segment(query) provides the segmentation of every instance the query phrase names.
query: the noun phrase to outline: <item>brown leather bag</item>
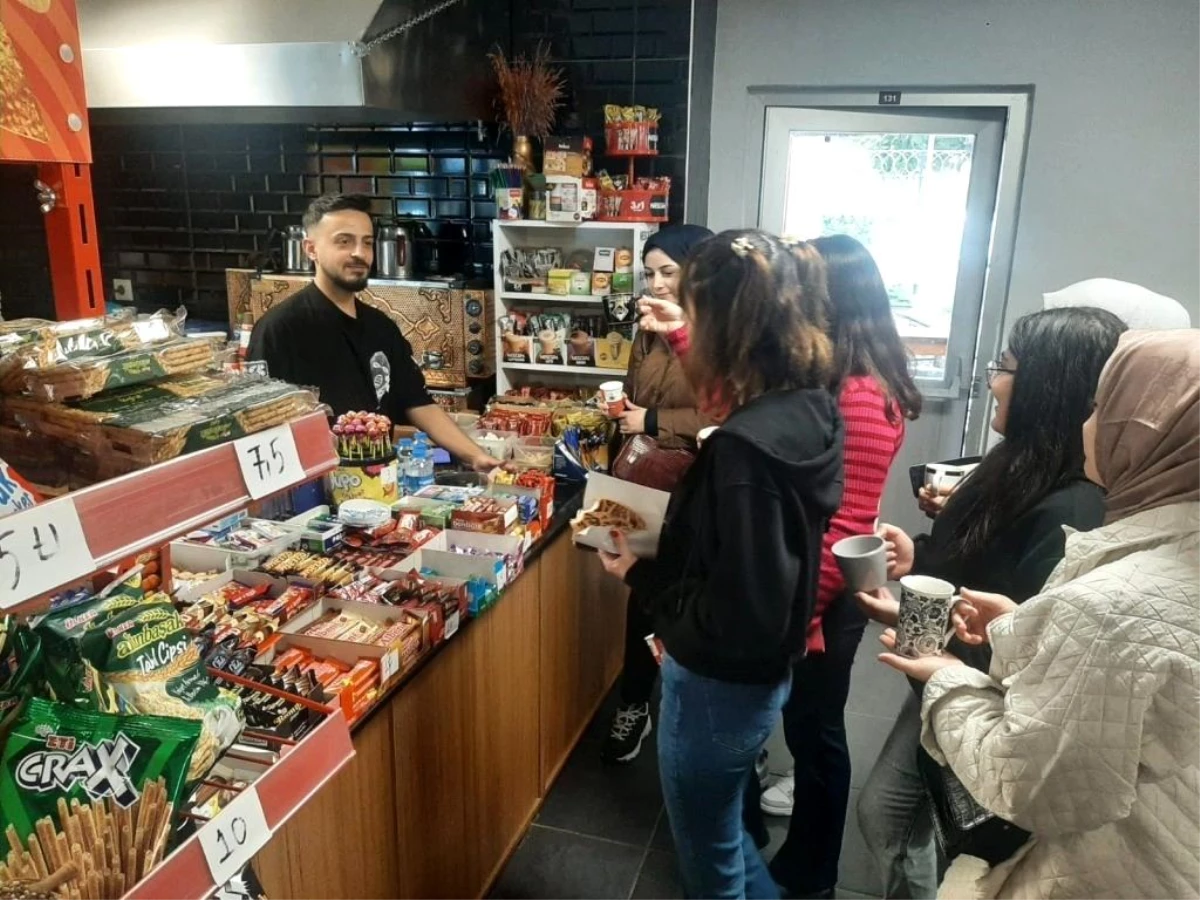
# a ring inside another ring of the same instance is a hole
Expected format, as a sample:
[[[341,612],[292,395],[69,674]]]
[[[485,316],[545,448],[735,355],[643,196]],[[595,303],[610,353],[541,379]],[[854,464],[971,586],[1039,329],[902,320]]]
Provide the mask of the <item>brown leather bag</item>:
[[[662,449],[655,439],[643,434],[637,434],[625,441],[612,466],[612,473],[614,477],[640,485],[667,492],[673,491],[695,459],[695,454],[685,449]]]

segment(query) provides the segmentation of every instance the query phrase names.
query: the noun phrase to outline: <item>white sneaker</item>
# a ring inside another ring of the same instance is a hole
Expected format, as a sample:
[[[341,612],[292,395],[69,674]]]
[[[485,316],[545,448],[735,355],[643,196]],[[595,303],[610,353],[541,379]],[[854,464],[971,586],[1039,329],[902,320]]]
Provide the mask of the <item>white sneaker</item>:
[[[790,773],[781,778],[761,795],[760,804],[763,813],[773,816],[787,817],[792,815],[794,803],[794,774]]]

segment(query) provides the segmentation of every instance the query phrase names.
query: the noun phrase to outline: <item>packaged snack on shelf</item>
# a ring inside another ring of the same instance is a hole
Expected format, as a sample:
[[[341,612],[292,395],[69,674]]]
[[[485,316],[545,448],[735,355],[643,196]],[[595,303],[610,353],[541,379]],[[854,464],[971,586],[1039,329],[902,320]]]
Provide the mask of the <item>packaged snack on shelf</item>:
[[[152,316],[136,317],[131,314],[54,322],[31,319],[5,323],[0,331],[0,392],[16,393],[25,390],[25,372],[31,369],[51,367],[79,359],[116,355],[124,351],[142,348],[180,336],[181,317],[163,311]]]
[[[0,518],[32,507],[41,499],[31,486],[12,468],[6,463],[4,459],[0,457]]]
[[[140,465],[149,465],[285,423],[319,407],[314,393],[279,381],[248,375],[195,374],[177,376],[152,384],[124,388],[71,404],[41,402],[30,398],[10,398],[6,403],[13,414],[28,430],[57,437],[79,448],[123,458]]]
[[[623,371],[628,369],[632,350],[635,325],[609,325],[605,334],[597,340],[596,365],[601,368],[609,368]]]
[[[85,606],[49,612],[36,626],[46,651],[48,682],[58,700],[102,711],[164,716],[201,721],[202,729],[188,777],[200,778],[220,753],[232,743],[243,725],[237,699],[214,684],[207,673],[183,619],[164,593],[145,596],[127,580],[119,590]]]
[[[481,496],[472,498],[454,511],[451,520],[453,529],[458,530],[504,534],[518,521],[518,510],[516,501],[509,498]]]
[[[199,722],[153,716],[103,714],[36,697],[29,700],[0,751],[0,818],[8,824],[10,845],[15,842],[0,880],[29,877],[28,870],[42,874],[73,862],[79,874],[68,885],[79,896],[119,898],[160,862],[167,852],[174,812],[181,802],[201,730]]]
[[[213,340],[181,338],[158,346],[125,351],[111,355],[80,358],[45,367],[24,369],[25,386],[31,395],[42,400],[63,402],[87,398],[108,390],[156,380],[173,375],[179,375],[219,368],[226,354],[221,344]]]

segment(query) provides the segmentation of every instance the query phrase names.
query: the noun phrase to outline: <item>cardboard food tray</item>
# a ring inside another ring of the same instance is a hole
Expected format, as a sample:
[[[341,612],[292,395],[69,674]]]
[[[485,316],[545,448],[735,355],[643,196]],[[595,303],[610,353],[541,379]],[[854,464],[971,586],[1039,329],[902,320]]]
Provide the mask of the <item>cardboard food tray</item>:
[[[482,533],[447,530],[439,534],[393,570],[405,572],[427,568],[448,581],[468,580],[473,577],[481,578],[501,590],[524,569],[521,538]],[[474,547],[493,555],[472,556],[451,551],[449,546],[465,546]]]
[[[647,529],[627,534],[630,550],[640,558],[651,559],[656,557],[660,535],[670,497],[668,493],[637,485],[599,473],[588,474],[581,510],[581,514],[602,499],[612,500],[631,509],[645,520]],[[576,532],[573,519],[572,528],[574,542],[579,545],[612,553],[617,551],[608,529],[591,527]]]

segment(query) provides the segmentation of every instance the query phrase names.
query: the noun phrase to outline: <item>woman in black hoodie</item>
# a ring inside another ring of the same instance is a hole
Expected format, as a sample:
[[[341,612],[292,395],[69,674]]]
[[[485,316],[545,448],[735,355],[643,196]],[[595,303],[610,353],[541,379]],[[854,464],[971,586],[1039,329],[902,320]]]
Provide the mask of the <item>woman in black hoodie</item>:
[[[664,796],[686,891],[692,897],[778,897],[778,891],[754,843],[742,824],[743,790],[789,692],[792,662],[804,653],[807,626],[814,607],[823,532],[840,503],[842,488],[842,423],[829,387],[833,353],[826,331],[823,262],[812,247],[791,248],[759,231],[727,231],[704,243],[685,267],[680,290],[692,333],[684,367],[699,399],[723,419],[672,497],[655,561],[637,561],[614,534],[622,553],[604,556],[605,568],[654,601],[658,636],[665,647],[658,747]]]

